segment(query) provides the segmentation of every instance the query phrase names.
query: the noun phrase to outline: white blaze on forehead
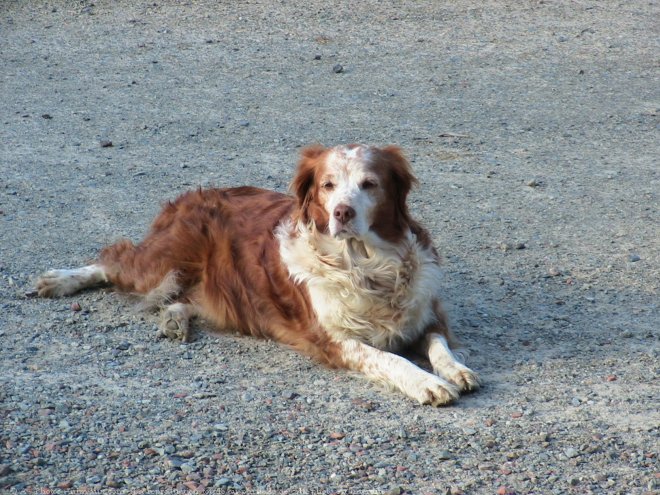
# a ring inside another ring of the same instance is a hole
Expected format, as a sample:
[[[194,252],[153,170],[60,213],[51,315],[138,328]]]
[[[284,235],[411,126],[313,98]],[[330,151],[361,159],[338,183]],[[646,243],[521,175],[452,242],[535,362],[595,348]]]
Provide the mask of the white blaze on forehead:
[[[347,146],[338,146],[332,149],[327,161],[327,173],[337,176],[337,180],[342,180],[341,175],[350,176],[362,175],[366,172],[370,157],[370,149],[362,145],[350,148]]]

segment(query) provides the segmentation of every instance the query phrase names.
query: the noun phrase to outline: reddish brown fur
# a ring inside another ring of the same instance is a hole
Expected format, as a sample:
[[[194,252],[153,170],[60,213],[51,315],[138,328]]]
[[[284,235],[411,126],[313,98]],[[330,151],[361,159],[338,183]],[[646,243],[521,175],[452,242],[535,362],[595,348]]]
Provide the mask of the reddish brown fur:
[[[319,195],[319,186],[317,178],[322,174],[323,164],[323,158],[327,154],[327,150],[321,146],[310,146],[303,150],[296,174],[290,188],[298,200],[298,208],[295,215],[296,220],[300,219],[306,224],[313,222],[318,230],[322,232],[326,232],[328,227],[328,216],[326,211],[318,201]]]
[[[378,214],[371,228],[382,238],[393,243],[401,242],[411,222],[406,202],[408,193],[417,182],[413,175],[407,162],[398,147],[388,147],[377,151],[377,155],[373,160],[373,166],[376,173],[380,176],[387,199],[379,210]]]
[[[282,219],[293,212],[296,207],[294,199],[283,194],[247,187],[231,189],[213,189],[188,192],[166,206],[154,222],[146,238],[137,246],[126,240],[103,249],[99,261],[106,270],[109,281],[123,291],[145,294],[159,286],[168,273],[174,273],[180,290],[174,300],[194,303],[219,329],[233,329],[256,336],[270,338],[294,347],[329,364],[335,361],[331,346],[326,336],[320,331],[304,288],[293,283],[279,256],[278,244],[272,232]]]

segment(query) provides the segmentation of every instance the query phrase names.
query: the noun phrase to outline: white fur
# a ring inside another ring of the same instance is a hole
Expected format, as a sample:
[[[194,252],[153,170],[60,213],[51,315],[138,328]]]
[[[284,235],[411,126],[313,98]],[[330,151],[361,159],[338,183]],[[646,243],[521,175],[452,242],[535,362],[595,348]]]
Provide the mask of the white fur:
[[[444,405],[458,398],[459,390],[455,385],[440,377],[424,371],[403,357],[376,349],[353,339],[341,341],[342,355],[350,370],[362,372],[367,378],[400,391],[422,404],[430,404],[436,406]]]
[[[107,282],[107,276],[102,266],[95,264],[94,264],[75,269],[61,269],[48,271],[41,276],[37,283],[37,289],[40,296],[45,297],[59,297],[73,294],[85,288],[92,287]]]
[[[479,379],[476,373],[458,361],[456,357],[449,348],[447,341],[444,336],[438,334],[430,333],[426,337],[422,343],[422,351],[427,355],[430,362],[435,373],[443,378],[459,387],[461,391],[472,390],[479,387]]]
[[[313,306],[320,324],[336,340],[355,339],[383,350],[396,350],[418,339],[428,325],[434,321],[433,300],[437,298],[441,271],[432,252],[419,244],[411,232],[398,246],[382,242],[375,246],[365,240],[349,239],[343,240],[324,235],[306,225],[285,223],[279,227],[276,233],[280,243],[280,254],[294,280],[307,286]]]

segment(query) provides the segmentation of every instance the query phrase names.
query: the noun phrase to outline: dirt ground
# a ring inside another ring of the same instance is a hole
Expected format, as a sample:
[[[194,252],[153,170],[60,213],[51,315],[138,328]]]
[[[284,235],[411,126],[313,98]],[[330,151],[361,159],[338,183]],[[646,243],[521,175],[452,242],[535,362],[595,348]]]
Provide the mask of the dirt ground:
[[[253,1],[4,1],[0,2],[0,407],[0,488],[9,493],[205,491],[209,493],[540,494],[651,494],[660,487],[658,357],[660,272],[658,22],[660,10],[656,1],[391,2]],[[301,146],[316,143],[398,144],[405,150],[421,183],[411,197],[412,213],[430,229],[445,261],[445,303],[470,365],[484,378],[484,388],[447,408],[424,407],[346,373],[330,371],[272,343],[200,331],[195,343],[182,345],[155,339],[155,317],[134,312],[134,303],[112,292],[89,292],[57,301],[30,298],[37,274],[49,268],[76,267],[93,258],[102,246],[124,236],[138,241],[162,202],[193,186],[250,184],[285,192]]]

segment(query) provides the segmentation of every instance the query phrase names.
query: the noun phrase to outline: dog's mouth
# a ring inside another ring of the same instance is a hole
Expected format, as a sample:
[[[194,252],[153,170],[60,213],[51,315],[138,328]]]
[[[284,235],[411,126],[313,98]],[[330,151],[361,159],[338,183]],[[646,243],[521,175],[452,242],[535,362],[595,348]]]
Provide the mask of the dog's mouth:
[[[328,231],[331,236],[336,239],[341,240],[345,240],[353,238],[360,238],[361,234],[360,233],[353,222],[348,222],[343,224],[338,222],[333,222],[332,219],[328,226]]]
[[[339,230],[332,235],[335,239],[342,240],[357,239],[361,236],[353,229],[349,226],[342,226]]]

